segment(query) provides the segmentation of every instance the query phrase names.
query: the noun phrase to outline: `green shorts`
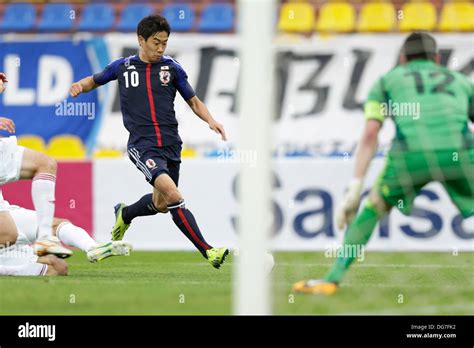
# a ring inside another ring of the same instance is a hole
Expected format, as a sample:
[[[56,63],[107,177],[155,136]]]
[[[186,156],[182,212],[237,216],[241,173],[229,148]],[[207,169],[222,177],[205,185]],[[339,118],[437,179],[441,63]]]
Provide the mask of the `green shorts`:
[[[414,200],[423,186],[433,181],[438,181],[443,185],[453,202],[464,218],[474,214],[474,148],[462,150],[441,150],[430,152],[390,152],[386,160],[385,166],[377,181],[375,188],[389,205],[398,208],[404,215],[409,215],[412,209]]]

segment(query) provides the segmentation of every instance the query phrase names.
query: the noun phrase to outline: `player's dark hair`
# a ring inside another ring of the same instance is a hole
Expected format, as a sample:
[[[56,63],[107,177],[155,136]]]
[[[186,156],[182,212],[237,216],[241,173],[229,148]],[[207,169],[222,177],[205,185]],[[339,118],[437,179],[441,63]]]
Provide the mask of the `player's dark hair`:
[[[402,47],[401,53],[405,55],[407,61],[418,59],[425,59],[435,61],[437,52],[437,47],[435,39],[429,34],[425,32],[414,32],[408,36],[404,43]]]
[[[170,36],[171,30],[169,24],[165,17],[158,15],[150,15],[143,18],[139,23],[137,27],[137,36],[142,36],[146,40],[153,35],[158,32],[166,32]]]

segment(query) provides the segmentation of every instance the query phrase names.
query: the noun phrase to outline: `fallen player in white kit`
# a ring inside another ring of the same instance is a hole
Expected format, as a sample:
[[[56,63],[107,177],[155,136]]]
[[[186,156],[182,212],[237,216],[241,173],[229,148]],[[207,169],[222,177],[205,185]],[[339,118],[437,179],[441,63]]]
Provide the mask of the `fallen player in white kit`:
[[[68,275],[67,263],[54,255],[47,255],[38,257],[30,245],[36,241],[37,237],[38,225],[37,216],[35,211],[22,208],[18,206],[11,205],[4,200],[0,189],[0,212],[9,214],[13,221],[17,231],[16,243],[12,244],[0,246],[0,276],[5,275],[15,276]],[[83,229],[74,225],[70,222],[64,219],[54,218],[53,227],[53,235],[58,237],[61,242],[70,246],[78,248],[86,253],[89,261],[93,263],[100,261],[112,256],[116,256],[129,255],[133,245],[123,241],[115,242],[109,242],[100,244],[90,237],[88,233]]]
[[[44,256],[49,254],[53,254],[62,258],[70,257],[73,253],[69,249],[62,247],[58,239],[51,234],[55,205],[55,190],[57,163],[54,159],[47,155],[18,145],[16,136],[0,137],[0,185],[21,180],[32,180],[31,196],[37,217],[39,227],[37,240],[34,244],[34,251],[39,256]],[[13,244],[16,236],[8,214],[0,213],[0,244]],[[11,134],[15,134],[15,125],[12,119],[0,117],[0,130],[3,130]],[[4,92],[6,88],[7,77],[4,73],[0,73],[0,94]]]

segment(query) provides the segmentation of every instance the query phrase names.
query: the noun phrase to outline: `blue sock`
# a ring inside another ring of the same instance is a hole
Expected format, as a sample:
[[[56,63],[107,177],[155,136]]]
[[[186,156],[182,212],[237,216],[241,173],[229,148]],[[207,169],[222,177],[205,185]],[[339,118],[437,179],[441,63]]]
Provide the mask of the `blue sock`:
[[[136,217],[141,216],[148,216],[157,214],[159,211],[155,207],[152,198],[152,194],[147,194],[141,198],[133,204],[126,207],[122,210],[122,218],[126,224],[130,224],[132,220]]]
[[[184,205],[184,201],[181,201],[174,204],[169,205],[168,208],[171,214],[172,214],[173,220],[176,225],[195,246],[201,253],[207,259],[206,250],[213,248],[205,240],[201,233],[199,228],[193,215]]]

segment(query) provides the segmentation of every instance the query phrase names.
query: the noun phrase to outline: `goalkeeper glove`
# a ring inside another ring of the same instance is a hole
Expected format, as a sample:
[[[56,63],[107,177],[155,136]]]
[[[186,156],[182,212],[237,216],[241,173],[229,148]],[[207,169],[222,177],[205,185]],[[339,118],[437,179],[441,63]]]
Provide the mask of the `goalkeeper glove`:
[[[356,215],[360,202],[362,190],[363,183],[361,179],[353,179],[350,184],[348,189],[342,201],[336,210],[335,218],[336,220],[336,224],[339,229],[343,229],[345,226],[350,224]]]

